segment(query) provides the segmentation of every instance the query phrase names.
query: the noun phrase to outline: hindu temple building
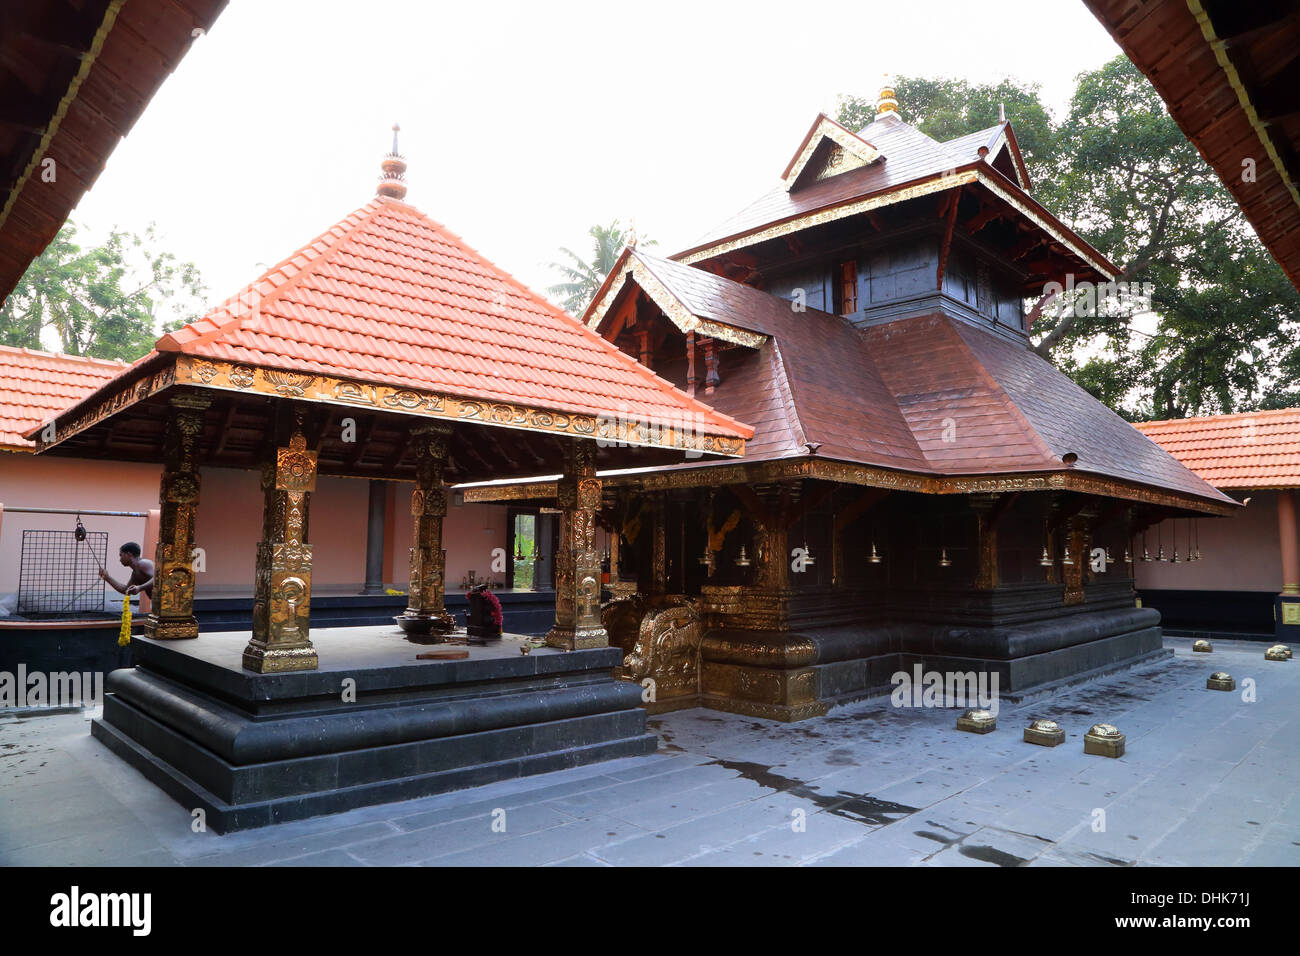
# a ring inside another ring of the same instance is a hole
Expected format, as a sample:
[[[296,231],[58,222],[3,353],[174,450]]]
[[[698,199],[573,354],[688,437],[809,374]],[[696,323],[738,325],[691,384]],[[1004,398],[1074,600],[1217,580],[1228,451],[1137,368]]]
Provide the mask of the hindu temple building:
[[[670,382],[756,429],[742,461],[704,461],[605,475],[602,519],[611,532],[611,601],[603,611],[610,639],[624,651],[623,677],[655,686],[654,710],[699,705],[789,721],[821,713],[837,702],[887,690],[896,671],[996,672],[1004,695],[1096,673],[1162,653],[1158,612],[1136,605],[1132,544],[1146,528],[1168,518],[1231,514],[1239,507],[1029,349],[1025,299],[1039,299],[1050,282],[1110,281],[1119,270],[1036,201],[1009,121],[941,144],[902,121],[887,87],[872,124],[855,133],[819,115],[770,191],[687,249],[667,259],[627,248],[583,318],[591,328]],[[549,501],[558,489],[542,480],[467,489],[466,500]]]
[[[96,737],[188,806],[202,807],[217,830],[238,829],[652,750],[639,688],[612,678],[623,654],[610,646],[600,616],[602,564],[595,528],[603,492],[596,468],[663,467],[691,458],[740,457],[753,429],[694,400],[525,287],[406,201],[405,165],[394,138],[374,197],[199,320],[158,339],[154,350],[23,436],[37,443],[38,457],[161,464],[153,606],[132,646],[135,667],[113,671]],[[535,473],[562,473],[557,499],[554,616],[543,647],[513,640],[454,652],[427,651],[456,627],[446,608],[444,522],[450,484]],[[317,531],[332,519],[316,484],[321,477],[411,482],[407,609],[384,629],[319,629],[312,621],[313,571],[324,557]],[[203,518],[207,472],[239,468],[260,475],[259,493],[219,502],[217,520],[232,527],[243,513],[258,516],[243,546],[254,555],[252,630],[200,635],[193,604],[203,581],[195,566],[195,530]]]

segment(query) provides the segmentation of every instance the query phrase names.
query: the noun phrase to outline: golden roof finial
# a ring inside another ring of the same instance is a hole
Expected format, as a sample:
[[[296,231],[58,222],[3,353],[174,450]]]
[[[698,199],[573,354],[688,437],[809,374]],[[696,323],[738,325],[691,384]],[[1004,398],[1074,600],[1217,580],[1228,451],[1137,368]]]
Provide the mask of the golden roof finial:
[[[883,79],[877,102],[877,115],[882,116],[888,113],[897,114],[898,103],[895,97],[895,92],[891,76],[886,72]]]
[[[405,197],[407,190],[404,174],[408,166],[399,152],[398,141],[399,125],[395,123],[392,128],[393,132],[393,140],[392,151],[381,159],[381,175],[375,195],[401,200]]]

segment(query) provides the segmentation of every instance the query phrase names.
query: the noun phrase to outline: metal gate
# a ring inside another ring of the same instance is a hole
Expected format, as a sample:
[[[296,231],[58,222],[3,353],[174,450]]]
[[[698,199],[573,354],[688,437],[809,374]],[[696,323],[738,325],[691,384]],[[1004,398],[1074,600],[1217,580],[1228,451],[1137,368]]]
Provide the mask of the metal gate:
[[[84,542],[78,542],[76,531],[23,530],[17,611],[21,616],[46,616],[104,611],[106,583],[99,577],[98,571],[104,560],[108,541],[107,532],[86,532]]]

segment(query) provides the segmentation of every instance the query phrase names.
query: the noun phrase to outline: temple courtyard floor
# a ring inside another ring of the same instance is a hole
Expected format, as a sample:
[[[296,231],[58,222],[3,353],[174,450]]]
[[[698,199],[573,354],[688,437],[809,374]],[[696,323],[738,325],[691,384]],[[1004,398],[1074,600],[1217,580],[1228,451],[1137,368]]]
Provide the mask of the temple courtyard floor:
[[[390,865],[1057,866],[1300,865],[1300,661],[1265,662],[1263,643],[1216,642],[1214,654],[1192,653],[1190,640],[1165,638],[1174,657],[1015,705],[1001,704],[996,732],[980,735],[955,731],[956,710],[893,707],[885,697],[834,708],[827,716],[791,724],[695,709],[655,716],[649,722],[661,741],[658,753],[229,835],[193,831],[191,814],[89,736],[89,713],[0,716],[0,864],[61,866]],[[1082,734],[1096,721],[1114,724],[1127,735],[1127,752],[1118,759],[1083,754]],[[1024,743],[1021,729],[1037,716],[1055,719],[1067,730],[1066,742],[1052,749]],[[1208,691],[1205,678],[1222,669],[1238,680],[1236,692]]]

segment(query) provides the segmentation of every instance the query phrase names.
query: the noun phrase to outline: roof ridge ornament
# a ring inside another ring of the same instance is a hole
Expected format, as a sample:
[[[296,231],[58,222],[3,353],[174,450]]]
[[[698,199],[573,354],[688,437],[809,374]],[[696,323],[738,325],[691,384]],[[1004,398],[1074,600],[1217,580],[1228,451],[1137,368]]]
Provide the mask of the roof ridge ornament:
[[[377,196],[403,200],[408,190],[405,180],[407,163],[399,151],[398,142],[399,124],[395,123],[392,128],[393,134],[392,151],[381,159],[381,174],[376,192]]]
[[[895,95],[894,85],[890,74],[885,72],[878,96],[876,113],[878,117],[891,113],[898,116],[898,102]]]

